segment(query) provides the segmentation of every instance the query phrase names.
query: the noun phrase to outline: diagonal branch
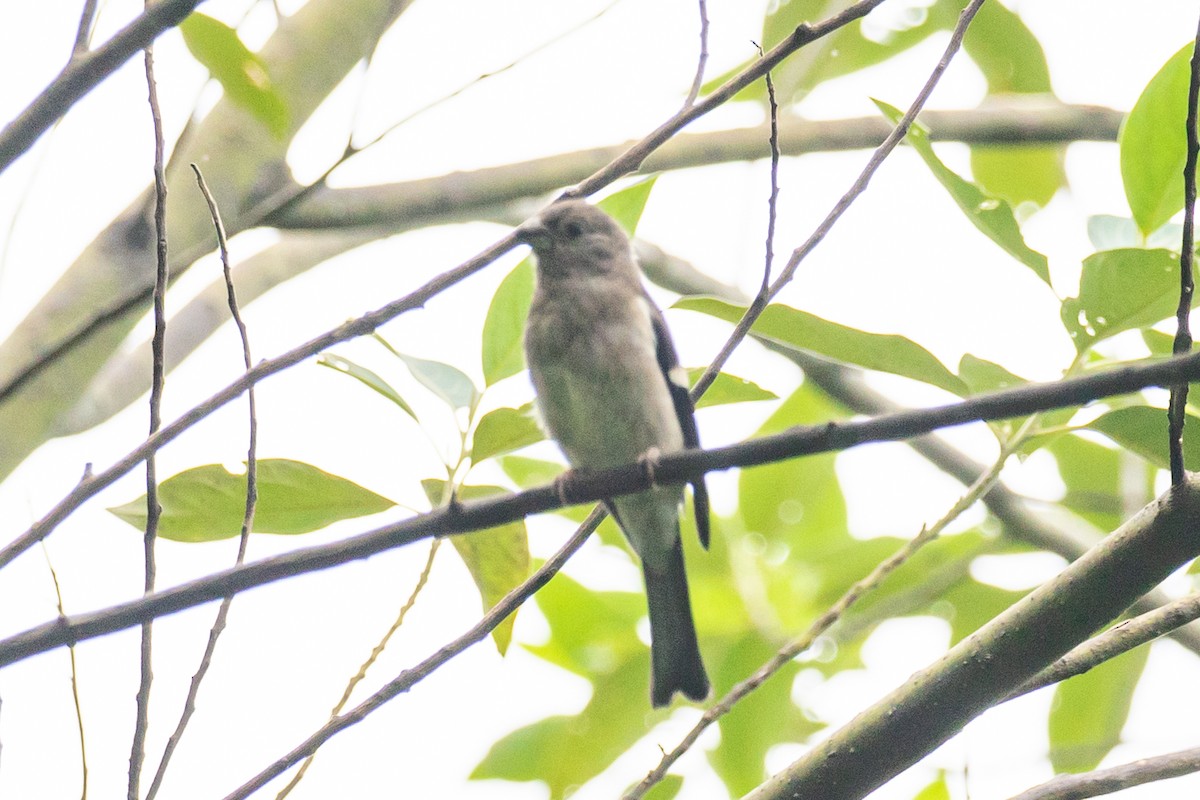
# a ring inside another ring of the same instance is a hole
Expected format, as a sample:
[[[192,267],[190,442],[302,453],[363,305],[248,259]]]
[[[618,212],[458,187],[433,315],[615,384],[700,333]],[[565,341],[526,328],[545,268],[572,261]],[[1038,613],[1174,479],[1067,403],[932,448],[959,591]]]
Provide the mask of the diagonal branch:
[[[564,484],[558,482],[512,494],[463,503],[404,520],[338,542],[301,549],[227,570],[100,611],[49,622],[0,641],[0,667],[41,652],[137,625],[142,622],[236,594],[250,588],[361,559],[429,537],[460,534],[493,526],[568,505],[591,502],[646,490],[652,485],[641,463],[575,476]],[[836,451],[871,442],[903,440],[941,428],[975,421],[1011,418],[1053,409],[1079,405],[1103,397],[1130,393],[1148,387],[1200,380],[1200,353],[1155,363],[1128,367],[1052,383],[1027,385],[937,407],[904,411],[875,418],[795,428],[773,435],[711,450],[692,450],[660,456],[654,478],[660,484],[687,483],[710,471],[760,465],[803,455]]]
[[[25,110],[0,131],[0,172],[4,171],[79,100],[138,52],[146,47],[165,31],[178,25],[202,0],[161,0],[148,8],[136,19],[101,46],[89,51],[76,53],[61,72]]]

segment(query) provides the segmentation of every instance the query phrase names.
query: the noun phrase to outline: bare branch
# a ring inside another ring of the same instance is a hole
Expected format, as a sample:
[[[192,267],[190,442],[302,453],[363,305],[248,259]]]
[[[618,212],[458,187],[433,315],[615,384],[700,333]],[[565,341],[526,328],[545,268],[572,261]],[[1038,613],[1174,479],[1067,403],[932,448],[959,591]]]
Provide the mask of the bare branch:
[[[1128,788],[1166,779],[1192,774],[1200,770],[1200,747],[1136,761],[1116,767],[1080,774],[1062,774],[1048,782],[1015,796],[1010,800],[1079,800],[1113,793]]]
[[[275,581],[361,559],[429,537],[466,533],[561,507],[644,491],[651,487],[643,465],[636,463],[575,476],[566,488],[554,483],[521,492],[466,502],[401,521],[338,542],[301,549],[231,569],[99,611],[50,622],[0,641],[0,667],[49,649],[100,636]],[[773,435],[710,450],[692,450],[660,456],[654,479],[663,484],[689,482],[710,471],[757,465],[808,454],[837,451],[869,442],[903,440],[941,428],[982,420],[997,420],[1086,403],[1097,398],[1130,393],[1144,388],[1200,379],[1200,353],[1051,383],[1027,385],[928,409],[908,410],[875,418],[795,428]],[[89,492],[98,476],[80,482]],[[165,442],[157,438],[143,447],[159,447]],[[72,493],[73,503],[82,501]]]
[[[202,0],[162,0],[151,5],[136,19],[101,46],[71,59],[63,70],[25,110],[0,131],[0,172],[4,171],[79,100],[140,50],[144,49],[165,31],[179,24]]]

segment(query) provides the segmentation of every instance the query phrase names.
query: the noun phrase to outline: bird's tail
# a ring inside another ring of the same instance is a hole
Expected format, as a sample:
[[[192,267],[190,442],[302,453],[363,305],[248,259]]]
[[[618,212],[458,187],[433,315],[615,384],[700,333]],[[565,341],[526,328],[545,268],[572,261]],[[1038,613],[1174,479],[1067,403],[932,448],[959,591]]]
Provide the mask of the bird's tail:
[[[651,692],[652,704],[656,707],[668,705],[676,691],[695,701],[703,700],[709,694],[709,683],[701,657],[691,610],[688,587],[681,544],[677,538],[672,554],[653,567],[643,562],[651,632],[652,680]]]

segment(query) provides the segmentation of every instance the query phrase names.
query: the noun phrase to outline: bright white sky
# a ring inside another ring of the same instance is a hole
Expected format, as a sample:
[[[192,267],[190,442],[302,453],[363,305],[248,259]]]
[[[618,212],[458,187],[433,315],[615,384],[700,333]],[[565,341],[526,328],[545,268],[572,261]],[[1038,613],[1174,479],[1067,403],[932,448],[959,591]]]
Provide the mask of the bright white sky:
[[[899,151],[801,272],[786,301],[847,324],[909,335],[952,366],[967,351],[1031,378],[1053,379],[1071,357],[1053,296],[966,223],[915,158]],[[679,108],[695,65],[697,20],[690,0],[623,0],[597,21],[409,125],[335,175],[335,185],[402,180],[638,138]],[[195,719],[178,754],[163,797],[222,797],[315,729],[409,592],[428,550],[424,545],[239,596]],[[503,661],[489,643],[471,650],[407,695],[324,748],[298,796],[542,798],[541,786],[467,783],[464,777],[496,738],[514,727],[583,705],[587,687],[514,647]],[[139,58],[76,107],[56,132],[0,177],[0,241],[8,250],[0,275],[0,336],[6,334],[79,252],[151,179],[151,131]],[[366,139],[412,111],[592,17],[608,2],[431,2],[417,2],[386,39],[368,77],[352,76],[301,134],[290,160],[301,180],[313,177],[342,147],[350,124]],[[304,459],[412,506],[423,504],[415,482],[432,462],[417,431],[357,386],[309,363],[260,387],[260,455]],[[1127,109],[1165,59],[1191,38],[1199,10],[1195,2],[1012,2],[1044,44],[1059,98]],[[246,312],[256,358],[267,357],[391,298],[494,242],[502,230],[479,224],[412,233],[334,260],[255,304]],[[715,276],[751,288],[759,279],[768,180],[765,164],[732,164],[660,179],[639,232]],[[0,797],[71,797],[78,793],[76,738],[65,651],[56,651],[0,671]],[[52,535],[45,550],[58,572],[68,613],[96,609],[140,594],[141,537],[103,510],[140,495],[142,478],[135,474],[92,502]],[[854,529],[863,535],[911,535],[951,504],[961,489],[894,445],[865,448],[842,457]],[[137,679],[135,631],[89,643],[78,650],[93,797],[122,796]],[[972,798],[1003,798],[1047,777],[1042,727],[1027,721],[1050,701],[1046,692],[992,712],[929,762],[958,772],[968,765]],[[92,432],[44,446],[0,490],[0,539],[15,536],[73,486],[87,461],[105,467],[145,435],[144,403]],[[1067,156],[1071,188],[1026,226],[1029,244],[1049,255],[1059,294],[1070,295],[1079,259],[1089,251],[1083,222],[1088,214],[1126,214],[1113,145],[1077,145]],[[0,121],[13,117],[60,70],[74,35],[79,3],[10,3],[0,13]],[[368,680],[368,691],[442,645],[478,619],[476,590],[447,548],[414,614]],[[500,264],[384,330],[407,351],[475,369],[483,302],[507,268]],[[868,649],[871,670],[840,678],[809,701],[830,720],[840,721],[938,655],[946,641],[938,625],[907,621],[889,626]],[[1157,648],[1137,708],[1113,763],[1195,745],[1194,737],[1161,724],[1196,706],[1194,663],[1169,645]],[[858,152],[788,160],[784,165],[777,252],[796,247],[854,178],[867,156]],[[214,612],[212,607],[162,620],[155,628],[155,706],[149,751],[151,768],[173,723]],[[830,84],[806,101],[805,114],[832,118],[874,114],[871,97],[906,107],[944,47],[940,36],[880,71]],[[56,612],[44,554],[34,549],[0,576],[0,636],[52,619]],[[171,419],[241,371],[229,326],[170,378],[164,417]],[[209,107],[216,92],[172,33],[157,48],[158,76],[170,142],[196,102]],[[233,406],[160,455],[160,475],[211,462],[237,463],[244,455],[244,410]],[[710,1],[710,76],[751,56],[764,3]],[[657,762],[658,744],[670,748],[698,714],[683,709],[577,798],[610,797]],[[164,542],[159,549],[160,585],[171,585],[231,564],[234,544],[188,546]],[[935,93],[931,107],[968,108],[982,99],[983,80],[961,57]],[[724,329],[671,312],[686,365],[708,362]],[[636,587],[636,573],[593,545],[573,567],[593,585]],[[748,436],[768,409],[701,416],[706,444]],[[783,393],[797,375],[749,352],[731,368]],[[689,797],[721,795],[699,752],[684,760]],[[694,126],[698,131],[756,123],[759,110],[731,106]],[[96,35],[105,38],[141,8],[134,0],[109,0]],[[1036,460],[1011,482],[1037,495],[1054,495]],[[545,556],[561,541],[566,525],[538,521],[534,552]],[[922,766],[878,797],[906,798],[932,775]],[[201,10],[230,22],[239,17],[246,0],[210,0]],[[536,612],[520,613],[517,640],[536,641],[544,631]],[[252,559],[291,548],[293,541],[263,536],[252,543]],[[983,459],[990,453],[985,434],[967,431],[952,436]],[[235,259],[263,246],[271,237],[253,233],[233,241]],[[268,33],[264,6],[242,32],[255,45]],[[179,288],[186,294],[216,274],[209,258]],[[1188,797],[1182,782],[1122,797]],[[361,520],[306,538],[307,545],[365,528]],[[378,348],[353,344],[337,351],[368,361],[381,358]],[[948,163],[965,169],[965,148],[940,147]],[[731,476],[715,476],[719,503],[727,502]],[[1040,563],[1026,586],[1055,565]]]

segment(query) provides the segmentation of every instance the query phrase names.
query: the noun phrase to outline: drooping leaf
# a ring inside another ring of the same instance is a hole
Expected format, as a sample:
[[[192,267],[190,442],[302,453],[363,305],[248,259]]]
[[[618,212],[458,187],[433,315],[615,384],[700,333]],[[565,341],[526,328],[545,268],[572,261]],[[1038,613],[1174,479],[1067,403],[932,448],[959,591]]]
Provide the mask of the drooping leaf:
[[[301,534],[321,529],[337,521],[378,513],[394,506],[393,502],[350,481],[301,462],[283,459],[264,459],[257,462],[258,497],[253,532],[277,534]],[[162,538],[183,542],[205,542],[231,538],[240,534],[245,509],[246,475],[233,475],[220,465],[213,464],[192,468],[169,478],[159,485],[159,502],[162,509],[158,533]],[[134,527],[144,530],[146,522],[146,499],[144,494],[136,500],[108,510]]]
[[[498,408],[484,415],[477,425],[472,441],[471,458],[476,464],[490,457],[511,452],[520,448],[544,440],[545,436],[533,416],[532,404],[528,404],[519,409],[507,408]]]
[[[349,375],[388,399],[399,407],[415,420],[417,416],[410,406],[390,384],[375,372],[352,361],[342,356],[330,353],[324,353],[317,361],[318,365],[327,367],[343,374]]]
[[[1140,230],[1146,235],[1157,229],[1183,208],[1183,174],[1186,157],[1185,127],[1192,44],[1188,44],[1173,55],[1147,85],[1122,125],[1118,138],[1122,178],[1128,203]]]
[[[1141,647],[1125,653],[1057,686],[1049,718],[1050,758],[1055,771],[1072,773],[1087,772],[1096,768],[1113,747],[1120,743],[1120,735],[1128,716],[1134,692],[1142,674],[1149,651],[1149,647]]]
[[[906,138],[973,225],[1018,261],[1030,269],[1045,283],[1050,284],[1047,256],[1030,249],[1025,242],[1010,205],[1002,199],[987,194],[977,186],[953,172],[935,154],[926,128],[915,122],[909,130]],[[899,110],[876,99],[876,105],[894,125],[904,116]]]
[[[518,264],[500,284],[490,303],[483,326],[481,356],[485,385],[490,386],[525,369],[523,333],[535,286],[535,273],[532,257],[527,257]]]
[[[987,81],[989,94],[1020,93],[1024,94],[1047,93],[1051,91],[1050,74],[1044,51],[1040,43],[1018,14],[1001,3],[985,3],[979,10],[968,29],[963,42],[964,51],[979,68]]]
[[[776,303],[767,308],[753,327],[755,333],[840,361],[925,382],[960,396],[967,394],[967,386],[923,347],[900,335],[870,333],[829,321],[808,313]],[[696,311],[733,323],[741,319],[747,309],[712,298],[683,298],[675,304],[674,308]]]
[[[1139,405],[1117,409],[1107,412],[1089,423],[1084,427],[1104,434],[1123,447],[1138,454],[1157,467],[1164,469],[1170,468],[1167,442],[1167,409]],[[1200,466],[1200,417],[1188,413],[1184,427],[1183,445],[1185,464],[1190,467]]]
[[[179,26],[184,42],[196,60],[206,67],[232,101],[249,111],[255,117],[279,140],[283,140],[288,132],[291,114],[282,95],[273,84],[264,61],[245,46],[234,29],[220,21],[198,12],[192,12]]]
[[[374,338],[405,363],[415,379],[454,409],[473,409],[479,398],[479,393],[471,379],[459,369],[449,364],[408,355],[397,350],[380,335],[375,333]]]
[[[531,563],[526,526],[522,519],[487,529],[448,537],[470,573],[480,593],[483,612],[487,612],[509,592],[529,576]],[[507,493],[502,487],[476,485],[458,486],[457,497],[461,500],[472,500]],[[492,631],[492,638],[501,654],[505,653],[511,640],[516,613],[513,613]],[[423,489],[434,506],[442,505],[447,482],[435,479],[422,480]]]
[[[745,402],[778,399],[778,395],[746,379],[720,372],[709,387],[696,403],[696,407],[700,408]],[[693,386],[703,372],[704,368],[688,369],[689,384]]]
[[[1150,326],[1174,314],[1178,303],[1179,284],[1177,256],[1167,250],[1126,248],[1098,252],[1084,259],[1078,298],[1068,298],[1063,302],[1061,312],[1062,320],[1077,349],[1082,353],[1099,341],[1123,331]]]

